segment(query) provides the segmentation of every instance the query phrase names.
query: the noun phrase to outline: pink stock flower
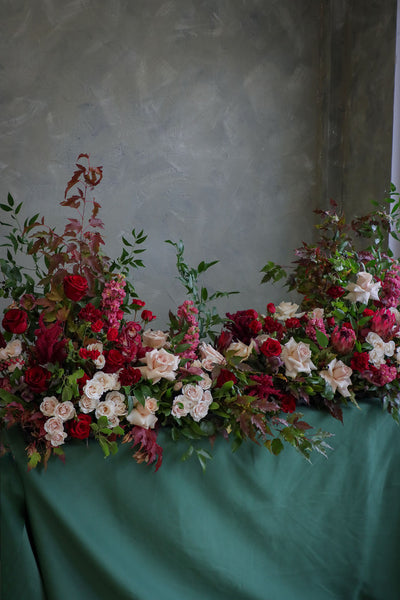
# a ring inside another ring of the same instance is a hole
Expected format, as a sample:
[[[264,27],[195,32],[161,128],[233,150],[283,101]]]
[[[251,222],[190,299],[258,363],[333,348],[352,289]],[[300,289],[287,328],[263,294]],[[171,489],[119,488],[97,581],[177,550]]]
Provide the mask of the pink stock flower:
[[[104,319],[109,327],[119,327],[119,323],[122,317],[120,312],[120,308],[126,295],[124,289],[126,282],[124,278],[119,274],[116,279],[105,283],[102,293],[101,307]]]

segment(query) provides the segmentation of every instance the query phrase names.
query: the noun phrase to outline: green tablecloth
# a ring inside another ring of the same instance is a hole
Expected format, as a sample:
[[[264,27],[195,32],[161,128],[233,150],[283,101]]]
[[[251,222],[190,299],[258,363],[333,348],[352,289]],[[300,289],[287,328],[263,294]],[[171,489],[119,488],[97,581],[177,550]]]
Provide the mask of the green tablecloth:
[[[66,464],[51,460],[47,470],[26,471],[22,440],[10,431],[15,460],[9,455],[1,460],[1,532],[2,600],[334,600],[399,600],[400,592],[400,428],[376,406],[364,405],[361,412],[354,408],[345,409],[344,426],[325,415],[311,411],[305,415],[310,424],[336,433],[331,442],[335,447],[328,460],[317,454],[311,465],[289,447],[278,458],[250,443],[233,455],[227,442],[218,439],[213,451],[214,459],[203,474],[196,460],[179,461],[185,446],[175,445],[163,436],[165,462],[158,472],[132,461],[130,449],[124,446],[116,456],[105,460],[98,445],[78,442],[66,449]]]

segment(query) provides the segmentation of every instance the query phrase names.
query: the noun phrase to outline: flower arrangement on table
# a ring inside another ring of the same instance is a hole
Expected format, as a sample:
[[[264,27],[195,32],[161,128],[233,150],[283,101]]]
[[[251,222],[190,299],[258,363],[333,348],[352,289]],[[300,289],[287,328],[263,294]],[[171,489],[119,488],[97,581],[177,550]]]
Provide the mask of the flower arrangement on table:
[[[381,397],[392,416],[398,418],[400,342],[397,336],[399,328],[400,266],[387,254],[381,254],[384,232],[390,219],[379,210],[355,228],[367,235],[381,236],[380,243],[368,252],[357,252],[342,218],[334,212],[325,211],[321,243],[298,250],[298,262],[287,284],[305,296],[301,308],[292,303],[268,304],[265,316],[252,309],[229,314],[224,319],[207,307],[214,299],[234,292],[209,293],[197,280],[216,261],[191,268],[184,262],[182,242],[168,242],[176,248],[178,274],[189,296],[171,315],[167,332],[149,327],[156,317],[136,295],[130,271],[144,265],[139,257],[146,235],[132,229],[132,241],[122,237],[123,247],[120,257],[112,260],[104,254],[99,202],[89,197],[102,179],[102,167],[92,167],[86,154],[78,157],[77,168],[67,186],[61,205],[77,211],[76,218],[69,218],[62,234],[57,234],[38,214],[20,224],[21,203],[17,205],[11,196],[0,207],[8,215],[6,243],[7,258],[0,259],[0,266],[4,279],[0,295],[13,300],[4,312],[0,342],[0,422],[3,427],[20,426],[27,437],[28,468],[47,462],[53,453],[64,459],[64,447],[71,440],[97,439],[106,456],[117,452],[119,443],[131,443],[136,461],[161,466],[163,449],[156,440],[161,427],[169,430],[173,440],[184,439],[189,443],[184,459],[195,453],[204,469],[211,452],[193,445],[192,440],[207,438],[212,442],[218,434],[231,441],[234,451],[245,439],[261,444],[277,455],[287,442],[308,458],[314,450],[327,455],[329,432],[314,431],[298,410],[299,404],[325,406],[334,417],[342,418],[341,404],[367,393]],[[281,279],[287,272],[271,262],[264,267],[264,281]],[[21,267],[18,261],[20,251],[33,259],[33,273]],[[398,204],[393,208],[391,220],[397,215]],[[215,325],[222,325],[222,331],[213,332]]]

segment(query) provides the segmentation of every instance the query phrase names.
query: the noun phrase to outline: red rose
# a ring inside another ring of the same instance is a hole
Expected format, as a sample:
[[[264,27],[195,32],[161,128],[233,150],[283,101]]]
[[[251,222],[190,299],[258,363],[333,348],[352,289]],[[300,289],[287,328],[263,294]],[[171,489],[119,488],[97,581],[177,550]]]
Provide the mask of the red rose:
[[[110,341],[116,341],[118,338],[118,329],[116,328],[109,328],[107,332],[107,340]]]
[[[117,371],[123,367],[125,360],[122,354],[118,350],[112,349],[106,354],[106,362],[104,370],[109,373],[113,373]]]
[[[119,374],[118,379],[122,386],[129,386],[134,385],[140,381],[141,377],[141,371],[138,369],[130,366],[123,369]]]
[[[142,320],[148,322],[152,321],[152,320],[156,319],[156,315],[155,315],[150,311],[146,309],[142,311],[141,316]]]
[[[51,373],[46,369],[40,366],[35,366],[27,369],[24,376],[25,382],[30,388],[34,392],[39,393],[45,391],[47,388],[47,383],[51,376]]]
[[[276,308],[274,304],[272,303],[268,303],[267,306],[267,310],[270,314],[274,314],[276,312]]]
[[[283,412],[287,413],[291,413],[295,411],[296,409],[296,403],[295,399],[292,395],[288,394],[282,398],[281,404],[281,408]]]
[[[2,323],[4,330],[8,332],[17,334],[21,334],[25,332],[28,326],[27,313],[20,309],[9,309],[4,315]]]
[[[256,334],[260,332],[262,328],[262,325],[260,321],[256,320],[252,320],[249,324],[249,328],[253,334]]]
[[[87,280],[83,277],[79,275],[67,275],[63,281],[64,291],[67,298],[71,300],[76,302],[82,299],[86,295],[88,288],[88,284]]]
[[[268,338],[262,345],[260,349],[263,354],[267,357],[279,356],[281,354],[282,350],[281,346],[278,340],[277,340],[273,338]]]
[[[88,438],[91,430],[90,423],[91,425],[92,420],[91,416],[87,414],[79,414],[76,419],[69,421],[68,426],[68,432],[71,437],[83,440],[84,439]]]
[[[226,382],[231,381],[235,384],[236,384],[237,380],[236,376],[233,373],[226,369],[221,369],[220,373],[217,379],[216,387],[222,387]]]
[[[337,285],[333,285],[327,290],[327,294],[332,298],[335,299],[339,298],[344,295],[344,294],[346,290],[341,286]]]

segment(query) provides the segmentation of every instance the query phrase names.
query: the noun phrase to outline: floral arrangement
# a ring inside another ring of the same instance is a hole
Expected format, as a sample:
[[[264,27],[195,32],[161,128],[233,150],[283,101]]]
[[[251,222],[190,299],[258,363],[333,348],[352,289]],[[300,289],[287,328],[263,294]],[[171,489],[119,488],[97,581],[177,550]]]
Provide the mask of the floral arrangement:
[[[214,264],[202,261],[196,269],[185,264],[183,243],[168,242],[176,248],[178,275],[189,297],[172,313],[167,331],[153,329],[155,316],[136,295],[131,272],[143,266],[140,255],[146,235],[133,229],[131,241],[122,237],[123,247],[120,257],[112,260],[103,252],[102,221],[99,216],[100,204],[91,196],[103,177],[102,167],[92,167],[87,154],[81,154],[61,205],[76,212],[59,235],[38,214],[20,223],[21,203],[17,205],[11,195],[0,207],[7,216],[6,258],[0,259],[0,268],[4,278],[0,295],[12,300],[3,315],[0,339],[0,423],[2,427],[20,426],[27,439],[28,469],[47,462],[53,453],[64,459],[64,447],[72,440],[97,439],[106,457],[117,452],[120,443],[130,443],[135,460],[161,467],[163,451],[156,438],[161,428],[168,430],[173,440],[186,439],[189,445],[183,459],[196,454],[203,468],[211,457],[209,450],[195,446],[193,440],[205,438],[212,442],[218,434],[231,441],[233,451],[246,439],[263,445],[277,455],[287,442],[308,458],[314,450],[327,456],[329,432],[315,431],[298,410],[301,405],[324,407],[336,418],[343,419],[341,404],[369,395],[379,398],[397,421],[399,411],[400,316],[396,308],[400,302],[400,266],[388,252],[383,253],[385,232],[397,216],[398,202],[389,215],[380,210],[348,226],[334,210],[325,212],[320,243],[299,248],[293,274],[288,275],[282,267],[269,262],[263,269],[265,281],[278,281],[286,276],[288,288],[304,295],[301,306],[290,302],[268,304],[264,315],[252,309],[219,316],[210,302],[233,291],[210,294],[199,282],[199,276]],[[359,251],[349,232],[373,236],[372,249]],[[33,271],[21,266],[18,258],[21,253],[32,258]]]

